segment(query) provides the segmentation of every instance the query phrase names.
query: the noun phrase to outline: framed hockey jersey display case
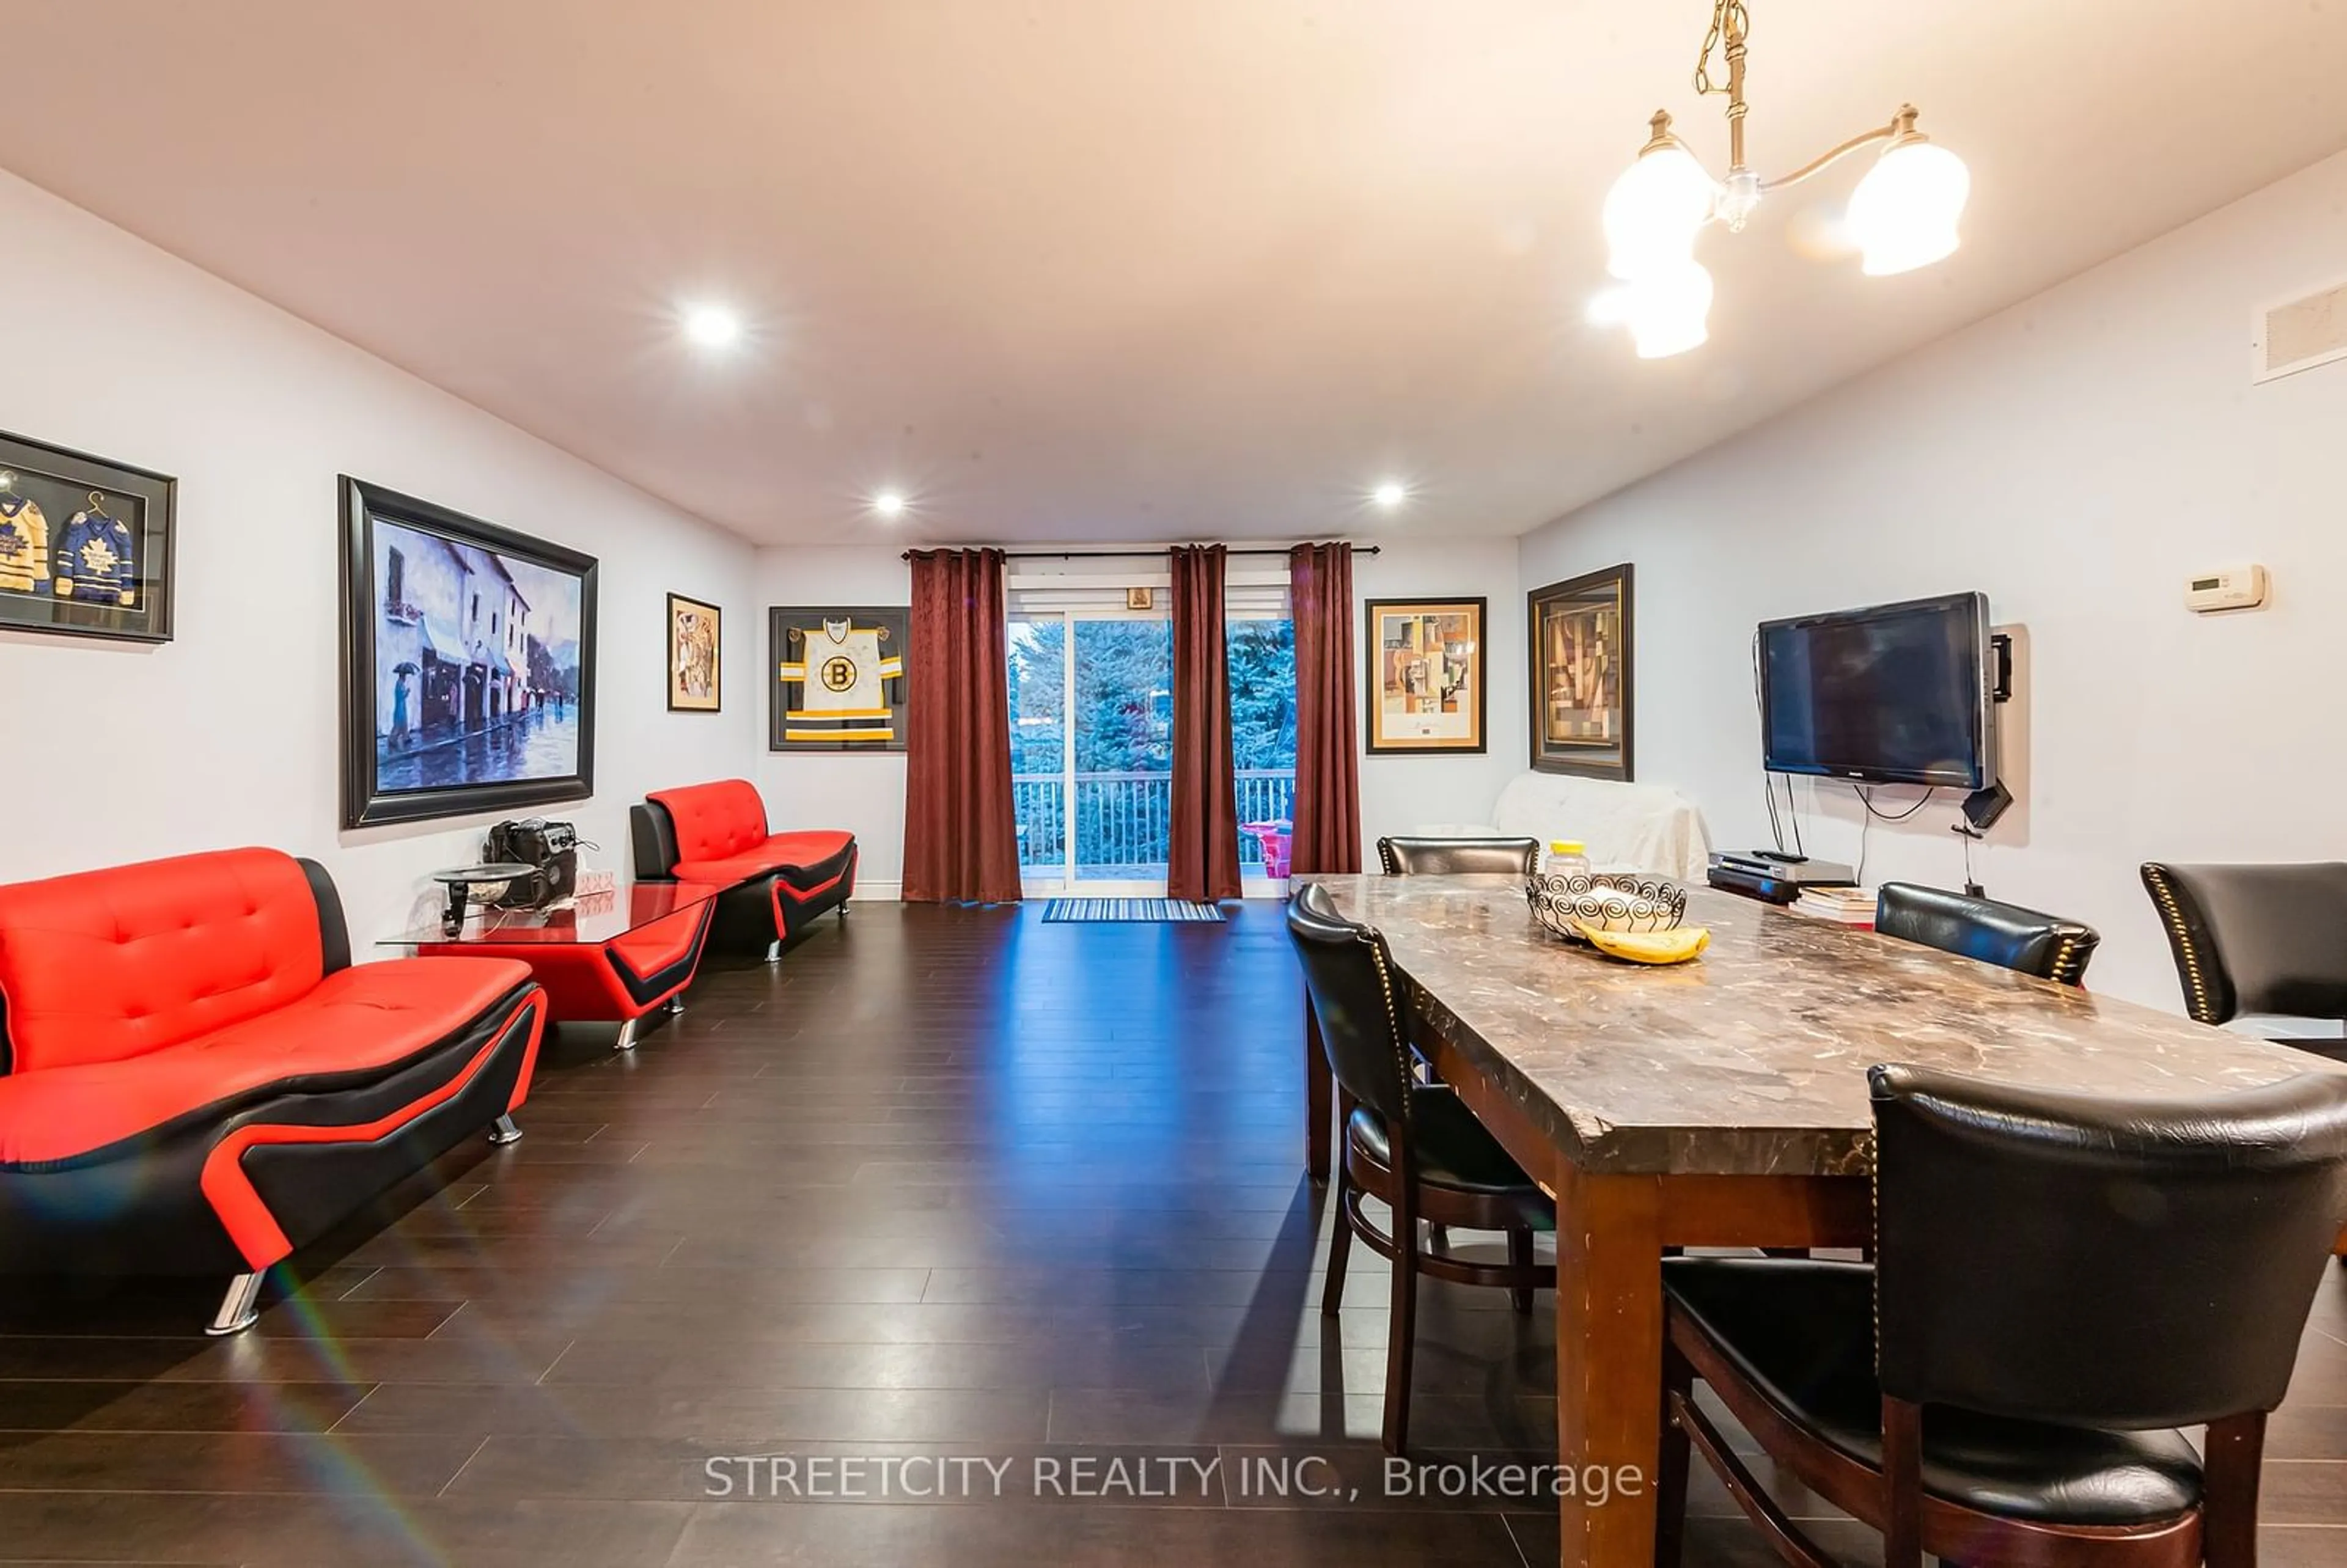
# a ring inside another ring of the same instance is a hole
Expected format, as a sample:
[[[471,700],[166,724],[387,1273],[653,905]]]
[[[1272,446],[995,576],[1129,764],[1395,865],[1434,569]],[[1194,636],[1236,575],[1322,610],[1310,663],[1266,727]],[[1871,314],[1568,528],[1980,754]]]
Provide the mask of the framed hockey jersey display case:
[[[172,637],[175,480],[169,477],[0,433],[0,628],[161,643]]]
[[[597,561],[579,552],[345,477],[342,487],[343,827],[526,808],[587,798],[592,793],[596,652]]]
[[[770,609],[770,749],[778,752],[901,752],[906,749],[904,661],[909,628],[909,607],[813,607]]]

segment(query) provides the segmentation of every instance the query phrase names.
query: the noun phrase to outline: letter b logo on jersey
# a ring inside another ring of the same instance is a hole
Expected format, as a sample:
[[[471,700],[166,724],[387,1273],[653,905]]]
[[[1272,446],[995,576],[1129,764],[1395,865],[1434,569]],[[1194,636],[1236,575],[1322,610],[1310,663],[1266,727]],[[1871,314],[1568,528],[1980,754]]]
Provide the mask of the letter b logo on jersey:
[[[820,677],[825,686],[833,692],[845,692],[854,688],[857,683],[858,672],[855,661],[844,656],[835,656],[826,660],[821,667]]]

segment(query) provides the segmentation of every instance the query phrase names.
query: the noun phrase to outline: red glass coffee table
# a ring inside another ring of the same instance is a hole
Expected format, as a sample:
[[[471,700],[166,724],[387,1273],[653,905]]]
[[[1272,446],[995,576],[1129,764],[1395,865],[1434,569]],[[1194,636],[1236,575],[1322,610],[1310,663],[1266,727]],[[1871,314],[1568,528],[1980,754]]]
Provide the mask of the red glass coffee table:
[[[632,1050],[640,1020],[659,1008],[682,1011],[682,994],[693,978],[706,942],[719,886],[688,882],[641,882],[624,888],[580,895],[559,907],[539,909],[473,907],[453,932],[442,919],[384,939],[383,945],[413,947],[419,956],[507,957],[527,963],[548,994],[554,1022],[617,1022],[617,1050]]]

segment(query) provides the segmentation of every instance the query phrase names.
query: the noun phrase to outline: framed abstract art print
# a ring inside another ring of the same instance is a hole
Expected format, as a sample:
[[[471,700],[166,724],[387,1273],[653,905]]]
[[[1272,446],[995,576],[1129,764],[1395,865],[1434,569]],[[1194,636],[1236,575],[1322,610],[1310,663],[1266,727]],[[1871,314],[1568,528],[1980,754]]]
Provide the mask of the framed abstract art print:
[[[715,712],[722,711],[722,608],[671,592],[667,597],[667,706],[670,711]]]
[[[1546,586],[1528,595],[1532,717],[1530,765],[1535,770],[1630,782],[1634,778],[1633,568],[1624,564]]]
[[[1481,753],[1486,752],[1487,687],[1483,630],[1488,601],[1481,598],[1369,600],[1365,604],[1369,654],[1367,750],[1371,754],[1434,754]]]

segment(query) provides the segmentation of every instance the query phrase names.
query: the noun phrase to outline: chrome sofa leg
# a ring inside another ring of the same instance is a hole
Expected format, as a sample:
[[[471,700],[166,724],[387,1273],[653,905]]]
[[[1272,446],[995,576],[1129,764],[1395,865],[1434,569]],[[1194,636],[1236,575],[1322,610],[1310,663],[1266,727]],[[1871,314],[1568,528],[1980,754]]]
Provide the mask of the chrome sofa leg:
[[[770,964],[778,963],[782,955],[782,945],[779,939],[770,943],[767,952],[765,961]]]
[[[635,1047],[638,1020],[631,1019],[621,1022],[615,1042],[614,1050],[619,1051],[631,1051]]]
[[[685,1011],[685,1005],[682,994],[679,993],[669,1000],[666,1005],[667,1011],[671,1015],[680,1015]]]
[[[516,1124],[509,1113],[496,1119],[488,1134],[489,1142],[496,1145],[507,1145],[519,1141],[523,1135],[522,1132]]]
[[[205,1332],[211,1337],[223,1337],[240,1333],[252,1325],[258,1317],[257,1303],[264,1276],[261,1272],[239,1274],[231,1279],[214,1317]]]

